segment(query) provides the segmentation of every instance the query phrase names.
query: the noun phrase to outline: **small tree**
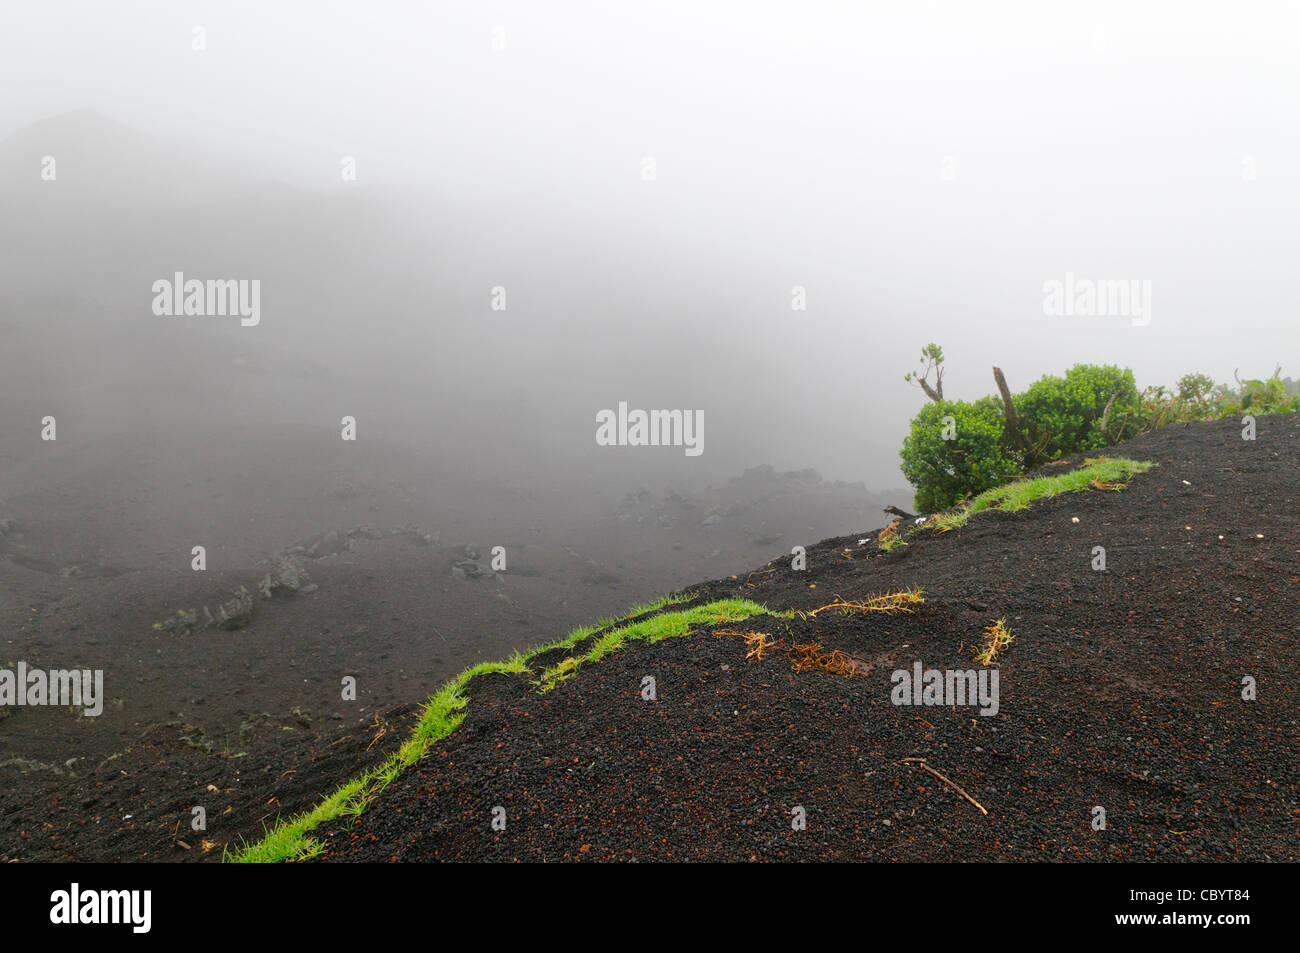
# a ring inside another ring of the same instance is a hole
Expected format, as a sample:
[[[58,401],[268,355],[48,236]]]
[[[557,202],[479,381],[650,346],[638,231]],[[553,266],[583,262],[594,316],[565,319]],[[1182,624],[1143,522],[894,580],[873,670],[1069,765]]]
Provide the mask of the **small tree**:
[[[930,400],[937,402],[943,401],[943,353],[941,347],[932,341],[922,349],[921,356],[922,370],[909,372],[905,375],[904,380],[910,383],[915,382],[920,386]],[[932,371],[935,375],[935,383],[931,385],[928,379]]]

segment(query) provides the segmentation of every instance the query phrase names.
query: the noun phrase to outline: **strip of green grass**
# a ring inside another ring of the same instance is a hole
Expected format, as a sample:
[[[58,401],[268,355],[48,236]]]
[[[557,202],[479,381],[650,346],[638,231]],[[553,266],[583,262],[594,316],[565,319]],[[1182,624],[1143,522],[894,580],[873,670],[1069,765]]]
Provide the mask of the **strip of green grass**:
[[[1069,492],[1085,491],[1091,488],[1093,483],[1117,484],[1116,488],[1121,488],[1126,481],[1136,474],[1148,471],[1154,464],[1125,458],[1101,458],[1085,461],[1086,465],[1062,474],[1017,481],[981,493],[970,502],[969,513],[974,514],[994,507],[1006,511],[1023,509],[1036,500]]]
[[[984,492],[953,509],[932,515],[923,524],[910,528],[909,533],[925,529],[940,534],[965,526],[972,514],[991,509],[1014,511],[1027,508],[1033,501],[1067,492],[1085,491],[1093,488],[1092,483],[1112,484],[1119,490],[1133,475],[1150,470],[1154,464],[1125,458],[1098,458],[1085,460],[1085,465],[1062,474],[1015,481]],[[887,551],[905,543],[901,536],[878,546]]]
[[[664,612],[615,629],[612,621],[577,629],[567,637],[524,653],[516,653],[504,662],[484,663],[471,667],[448,682],[431,697],[410,738],[384,762],[338,789],[313,809],[288,820],[281,820],[259,841],[224,856],[224,861],[245,863],[295,861],[319,854],[323,846],[306,835],[320,824],[344,815],[359,815],[380,791],[426,754],[431,746],[451,734],[463,722],[469,699],[463,694],[466,686],[475,676],[492,673],[519,674],[532,673],[528,662],[537,655],[559,648],[568,648],[604,629],[609,629],[585,655],[572,657],[542,673],[539,691],[548,691],[582,664],[599,660],[631,640],[653,641],[686,633],[692,625],[738,621],[768,611],[762,606],[749,600],[727,599],[675,612]],[[629,611],[623,619],[636,618],[691,599],[690,594],[665,598]]]
[[[582,664],[598,661],[631,641],[637,640],[653,642],[687,633],[695,625],[738,621],[768,611],[750,600],[727,599],[676,612],[659,614],[609,631],[600,637],[585,655],[571,656],[544,671],[538,683],[542,693],[552,690],[559,682],[571,676]]]
[[[614,618],[602,618],[593,624],[577,628],[564,638],[542,645],[531,650],[522,657],[527,659],[558,648],[568,648],[602,630],[610,628],[623,621],[656,612],[670,606],[690,601],[694,596],[690,592],[673,596],[663,597],[650,603],[633,607],[621,616]]]

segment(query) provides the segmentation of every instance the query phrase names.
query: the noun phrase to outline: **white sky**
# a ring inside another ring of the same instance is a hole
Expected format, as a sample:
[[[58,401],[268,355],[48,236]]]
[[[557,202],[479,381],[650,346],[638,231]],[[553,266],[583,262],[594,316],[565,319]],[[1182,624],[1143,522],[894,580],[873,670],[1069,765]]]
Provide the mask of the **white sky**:
[[[785,373],[792,393],[818,392],[769,414],[790,466],[819,465],[828,473],[896,484],[896,446],[921,397],[900,380],[924,342],[937,339],[949,353],[948,395],[974,398],[992,390],[990,364],[1003,365],[1016,389],[1080,360],[1133,366],[1140,384],[1171,383],[1186,371],[1263,376],[1276,364],[1300,377],[1297,205],[1300,194],[1300,68],[1294,3],[841,3],[245,2],[41,2],[6,2],[0,24],[0,136],[39,118],[86,106],[167,142],[200,148],[240,169],[309,188],[337,189],[339,156],[356,155],[361,185],[384,194],[447,196],[548,247],[556,235],[586,236],[629,264],[623,277],[629,301],[665,291],[665,310],[687,289],[708,316],[664,314],[663,333],[707,321],[736,332],[735,358]],[[1045,318],[1041,285],[1070,271],[1081,277],[1152,281],[1152,324]],[[637,270],[638,256],[670,247],[675,271]],[[804,426],[822,408],[856,405],[858,417]],[[808,287],[809,312],[790,314],[790,287]],[[866,465],[858,433],[880,428]],[[656,159],[657,180],[640,181],[644,156]],[[192,50],[194,27],[206,30],[206,51]],[[939,174],[946,156],[955,162],[952,182]]]

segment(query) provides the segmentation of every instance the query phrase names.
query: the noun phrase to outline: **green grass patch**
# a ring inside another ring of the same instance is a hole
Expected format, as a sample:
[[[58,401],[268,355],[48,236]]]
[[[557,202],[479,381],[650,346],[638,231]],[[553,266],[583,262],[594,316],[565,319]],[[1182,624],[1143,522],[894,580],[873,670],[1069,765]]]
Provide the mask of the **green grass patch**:
[[[694,597],[685,593],[631,609],[622,619],[634,619],[656,611],[661,613],[619,627],[616,619],[577,629],[564,638],[523,653],[517,652],[504,662],[480,663],[455,676],[430,698],[410,738],[382,763],[342,786],[313,809],[287,820],[281,820],[259,841],[223,855],[225,862],[254,863],[294,861],[309,858],[322,851],[322,845],[307,835],[320,824],[345,815],[359,816],[384,788],[425,755],[433,744],[447,737],[463,722],[468,701],[464,689],[473,678],[487,674],[532,674],[531,658],[558,648],[569,648],[607,629],[584,655],[571,657],[542,673],[538,691],[548,691],[583,664],[599,660],[632,640],[655,641],[688,632],[693,625],[733,622],[768,611],[762,606],[749,600],[729,599],[674,612],[659,612],[669,606],[689,601]]]
[[[602,618],[593,624],[577,628],[563,638],[535,648],[520,656],[525,660],[559,648],[569,648],[596,633],[616,625],[620,622],[659,611],[669,606],[691,601],[695,596],[691,593],[685,593],[674,596],[664,597],[649,603],[633,607],[621,616],[612,618]]]
[[[975,513],[992,509],[1011,511],[1026,509],[1033,501],[1067,492],[1078,492],[1092,489],[1121,490],[1129,479],[1136,474],[1150,470],[1154,464],[1125,458],[1098,457],[1086,459],[1083,466],[1062,474],[1014,481],[984,492],[952,509],[929,516],[924,524],[912,527],[908,533],[927,530],[940,534],[964,527]],[[899,543],[891,541],[893,545],[880,544],[882,549],[891,549]]]
[[[1123,458],[1101,458],[1086,459],[1084,466],[1062,474],[1017,481],[981,493],[970,501],[968,516],[992,508],[1010,511],[1023,509],[1036,500],[1069,492],[1077,492],[1092,489],[1122,489],[1131,476],[1151,470],[1152,463]]]
[[[543,693],[551,690],[560,682],[568,678],[583,664],[598,661],[631,641],[656,641],[685,634],[694,626],[739,621],[767,611],[764,607],[746,599],[727,599],[679,611],[663,613],[605,632],[585,654],[566,658],[543,672],[537,684]]]
[[[346,814],[359,815],[377,794],[408,767],[420,759],[434,743],[450,734],[464,719],[463,710],[469,702],[462,692],[470,680],[480,675],[492,673],[522,674],[529,671],[520,653],[505,662],[484,663],[468,668],[450,681],[430,698],[420,719],[408,740],[382,763],[344,785],[310,811],[286,821],[282,820],[260,841],[232,853],[227,851],[223,859],[229,862],[272,862],[300,860],[320,852],[321,846],[306,836],[308,832],[324,822]]]
[[[932,516],[924,525],[939,535],[965,526],[971,514],[970,506],[963,504],[955,509]]]

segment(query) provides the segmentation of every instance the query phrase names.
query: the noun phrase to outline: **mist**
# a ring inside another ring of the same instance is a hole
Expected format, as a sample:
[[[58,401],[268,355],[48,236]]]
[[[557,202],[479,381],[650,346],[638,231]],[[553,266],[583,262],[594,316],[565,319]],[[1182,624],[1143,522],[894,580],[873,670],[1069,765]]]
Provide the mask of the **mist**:
[[[1261,16],[1225,22],[1213,8],[1181,8],[1178,19],[1106,4],[1072,17],[1024,7],[809,5],[795,20],[779,7],[664,4],[632,12],[588,4],[317,5],[310,13],[255,4],[137,4],[128,12],[59,2],[9,12],[0,58],[3,85],[4,319],[10,360],[40,360],[47,404],[79,392],[100,410],[121,403],[113,386],[183,365],[180,389],[201,400],[213,418],[242,413],[331,427],[355,414],[363,435],[434,450],[466,471],[583,491],[647,471],[669,480],[719,479],[761,462],[884,487],[901,485],[896,450],[922,395],[901,380],[927,340],[945,345],[949,395],[973,398],[992,391],[989,366],[999,362],[1018,386],[1081,361],[1132,366],[1140,384],[1171,383],[1184,372],[1265,374],[1296,351],[1298,330],[1285,308],[1297,280],[1284,264],[1295,248],[1297,124],[1282,122],[1300,90],[1284,37]],[[261,279],[264,317],[256,328],[218,317],[155,317],[150,283],[180,270],[189,277]],[[595,414],[624,400],[632,406],[704,410],[706,450],[596,448]],[[1044,316],[1043,283],[1067,275],[1151,282],[1151,323]],[[231,382],[227,359],[240,355],[300,381],[279,401]],[[95,342],[97,369],[79,369],[53,345],[62,333]],[[42,157],[57,160],[57,180],[41,180]],[[493,310],[493,288],[505,289],[505,310]]]
[[[1220,383],[1299,372],[1300,70],[1282,4],[797,3],[294,2],[9,3],[0,29],[0,680],[12,688],[33,672],[94,674],[93,706],[0,701],[0,859],[217,859],[404,749],[429,697],[481,663],[512,659],[490,670],[501,722],[524,723],[541,673],[579,664],[577,644],[676,605],[682,629],[726,601],[787,612],[765,632],[686,630],[681,667],[655,656],[666,704],[716,721],[634,743],[618,704],[646,711],[632,681],[574,693],[595,743],[630,752],[688,740],[688,758],[740,765],[706,747],[772,713],[760,735],[805,745],[737,777],[796,762],[825,777],[817,751],[852,749],[850,793],[761,788],[770,804],[858,802],[871,783],[896,798],[904,775],[864,774],[855,744],[895,745],[891,771],[924,766],[935,726],[908,736],[883,696],[830,702],[815,716],[840,733],[808,746],[809,691],[860,691],[917,646],[969,663],[971,640],[1006,622],[1019,632],[1031,717],[1003,733],[1069,752],[1082,704],[1118,699],[1103,757],[1058,755],[1078,778],[1137,777],[1112,760],[1148,719],[1201,732],[1205,707],[1173,707],[1144,680],[1101,678],[1093,657],[1166,673],[1194,701],[1188,670],[1226,691],[1256,648],[1232,648],[1231,670],[1201,652],[1277,636],[1255,625],[1291,575],[1287,537],[1261,562],[1288,505],[1289,431],[1219,420],[1147,434],[1140,469],[1090,479],[1106,491],[958,534],[970,512],[925,522],[976,487],[918,504],[900,469],[900,446],[928,396],[906,377],[931,341],[944,349],[944,397],[972,401],[994,392],[994,365],[1017,393],[1078,363],[1131,367],[1140,389],[1200,372]],[[984,742],[997,785],[969,777],[980,736],[957,717],[937,743],[946,770],[998,798],[1053,770]],[[757,669],[769,633],[815,651],[862,654],[847,670]],[[830,613],[889,586],[902,615],[875,627]],[[1281,737],[1273,722],[1235,708],[1221,735]],[[1100,804],[1092,789],[1041,789],[1022,803]],[[559,747],[556,766],[584,784],[599,760]],[[1109,575],[1071,549],[1084,535],[1113,549]],[[190,837],[188,806],[200,795],[212,807],[209,837]],[[1237,759],[1274,778],[1286,765],[1249,750]],[[913,807],[895,830],[943,831]],[[763,678],[752,707],[725,687]],[[1186,789],[1150,817],[1179,816]],[[1144,616],[1176,629],[1173,652]],[[1044,855],[1037,823],[1018,837]],[[1065,732],[1049,742],[1046,701]],[[1200,734],[1161,748],[1201,751]],[[1128,706],[1129,689],[1163,707]]]

